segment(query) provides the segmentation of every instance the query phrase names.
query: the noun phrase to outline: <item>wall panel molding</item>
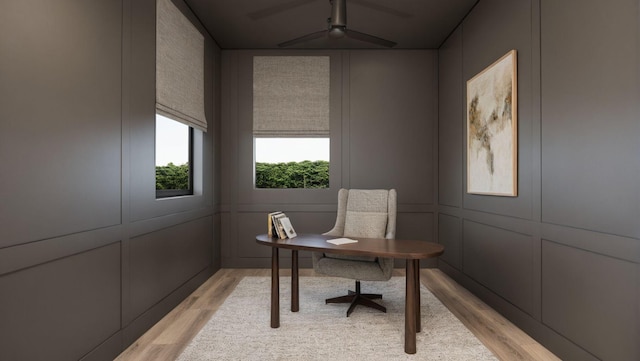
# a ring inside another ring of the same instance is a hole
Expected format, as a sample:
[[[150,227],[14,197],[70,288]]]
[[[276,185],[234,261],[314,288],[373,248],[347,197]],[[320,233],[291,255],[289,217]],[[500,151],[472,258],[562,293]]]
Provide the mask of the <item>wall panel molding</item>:
[[[2,53],[8,55],[0,57],[2,76],[0,118],[0,162],[4,169],[0,182],[0,248],[59,237],[120,224],[121,139],[122,5],[117,1],[81,2],[63,1],[53,6],[47,1],[6,3],[0,16]]]
[[[542,225],[542,238],[570,247],[587,251],[631,262],[640,263],[640,240],[603,233],[563,226],[544,223]]]
[[[114,226],[87,232],[83,232],[61,237],[0,249],[0,276],[26,268],[34,266],[88,251],[121,241],[121,226]]]
[[[638,343],[640,331],[637,327],[638,319],[627,313],[640,303],[637,293],[630,290],[635,282],[637,291],[638,280],[637,276],[638,268],[637,264],[543,240],[542,251],[542,319],[543,323],[586,349],[602,360],[636,360],[640,355]]]
[[[640,104],[639,67],[640,49],[632,44],[637,43],[640,6],[637,1],[627,0],[614,2],[569,0],[560,2],[545,0],[541,2],[541,82],[542,135],[541,140],[542,164],[542,221],[554,224],[640,239],[640,191],[638,154],[640,150]],[[582,20],[567,21],[567,13],[573,13],[573,18]]]
[[[462,220],[458,217],[442,213],[438,213],[438,242],[445,246],[445,253],[438,259],[446,262],[456,269],[461,270],[463,267],[462,258],[463,260],[462,227]]]
[[[134,238],[163,229],[177,226],[181,224],[186,223],[210,216],[213,214],[213,209],[209,207],[205,208],[197,208],[183,212],[171,214],[133,222],[129,224],[129,232],[130,238]]]
[[[542,323],[537,319],[535,319],[502,297],[471,278],[463,272],[454,268],[446,262],[439,262],[438,267],[458,283],[476,295],[490,306],[544,345],[549,349],[566,360],[595,361],[601,361],[576,344]],[[561,354],[558,354],[558,350],[561,350]]]
[[[479,223],[464,219],[462,223],[463,254],[463,271],[469,276],[514,304],[528,314],[533,314],[533,264],[532,250],[534,241],[530,235],[515,232],[492,226]]]
[[[130,262],[129,275],[131,292],[130,307],[131,316],[136,317],[165,297],[199,272],[209,267],[211,263],[213,231],[213,220],[211,215],[168,228],[165,228],[133,238],[129,242],[129,258]]]
[[[0,299],[0,309],[4,311],[0,325],[0,351],[4,360],[35,360],[54,359],[75,360],[83,356],[120,330],[121,294],[120,243],[113,243],[104,246],[11,273],[0,277],[0,288],[2,292]]]

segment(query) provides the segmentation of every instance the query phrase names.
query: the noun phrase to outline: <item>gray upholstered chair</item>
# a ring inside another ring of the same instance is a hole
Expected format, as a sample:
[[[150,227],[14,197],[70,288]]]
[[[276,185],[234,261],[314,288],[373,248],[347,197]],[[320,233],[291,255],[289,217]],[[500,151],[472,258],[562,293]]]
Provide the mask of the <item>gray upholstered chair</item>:
[[[385,190],[340,189],[338,196],[338,206],[336,222],[334,228],[325,234],[336,237],[361,238],[382,238],[395,239],[396,221],[397,195],[395,189]],[[371,300],[383,298],[378,294],[361,294],[360,289],[360,281],[388,281],[391,277],[394,263],[393,259],[361,256],[351,256],[317,252],[312,252],[312,259],[314,270],[319,273],[334,276],[352,279],[356,280],[355,291],[349,291],[348,295],[327,299],[325,303],[350,303],[347,313],[347,318],[358,304],[386,312],[386,308]]]

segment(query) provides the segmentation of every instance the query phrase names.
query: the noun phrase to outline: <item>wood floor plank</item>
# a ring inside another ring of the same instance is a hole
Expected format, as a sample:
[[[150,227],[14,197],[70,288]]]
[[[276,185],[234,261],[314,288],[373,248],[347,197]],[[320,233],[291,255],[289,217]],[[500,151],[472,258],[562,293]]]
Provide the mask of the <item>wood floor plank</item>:
[[[497,312],[489,307],[474,295],[451,279],[438,269],[426,269],[421,271],[421,281],[471,332],[501,360],[555,361],[559,359],[536,341]]]
[[[270,276],[270,269],[223,269],[217,272],[161,320],[116,358],[117,361],[144,361],[148,360],[171,361],[176,359],[192,339],[196,335],[244,277],[253,276],[266,277]],[[545,348],[461,286],[437,269],[422,269],[421,274],[421,282],[488,348],[501,360],[522,360],[553,361],[560,360]],[[301,269],[299,273],[301,277],[322,277],[310,269]],[[404,269],[395,269],[392,276],[404,276]],[[290,269],[280,269],[280,275],[285,277],[291,274]]]

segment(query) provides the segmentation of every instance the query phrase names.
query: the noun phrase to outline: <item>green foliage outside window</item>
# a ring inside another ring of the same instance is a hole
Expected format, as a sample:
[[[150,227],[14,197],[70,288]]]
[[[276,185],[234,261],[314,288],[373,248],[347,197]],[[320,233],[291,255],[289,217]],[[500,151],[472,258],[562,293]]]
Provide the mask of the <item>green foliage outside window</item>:
[[[173,163],[169,163],[165,166],[156,166],[156,190],[176,190],[174,189],[182,190],[189,189],[189,167],[188,163],[181,165],[174,165]]]
[[[303,161],[301,162],[275,163],[256,163],[256,188],[329,188],[329,161]]]

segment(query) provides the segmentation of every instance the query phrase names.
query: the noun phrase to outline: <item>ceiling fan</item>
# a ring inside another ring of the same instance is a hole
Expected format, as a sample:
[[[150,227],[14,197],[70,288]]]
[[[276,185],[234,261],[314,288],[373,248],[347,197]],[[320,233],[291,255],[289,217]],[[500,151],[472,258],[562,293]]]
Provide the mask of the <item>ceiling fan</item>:
[[[347,23],[346,0],[329,0],[332,6],[331,13],[331,17],[327,19],[328,25],[328,30],[323,30],[315,32],[278,44],[279,47],[288,47],[300,43],[320,38],[328,35],[328,37],[336,39],[346,37],[390,48],[396,45],[395,42],[384,39],[378,37],[353,30],[347,28]]]

